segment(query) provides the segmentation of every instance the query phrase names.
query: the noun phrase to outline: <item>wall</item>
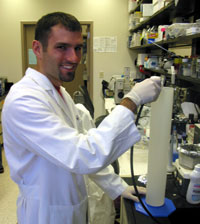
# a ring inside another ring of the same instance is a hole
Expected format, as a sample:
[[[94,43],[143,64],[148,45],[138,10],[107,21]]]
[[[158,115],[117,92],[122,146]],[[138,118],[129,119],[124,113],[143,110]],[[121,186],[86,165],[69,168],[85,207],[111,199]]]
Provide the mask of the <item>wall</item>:
[[[64,11],[73,14],[81,21],[94,21],[94,36],[117,36],[118,40],[118,48],[116,53],[94,53],[94,67],[93,71],[94,77],[94,92],[95,118],[103,113],[104,113],[103,104],[103,100],[101,96],[101,78],[99,78],[99,72],[103,71],[105,80],[109,81],[113,74],[121,74],[123,71],[123,67],[128,66],[133,70],[133,65],[131,57],[132,52],[129,52],[126,46],[128,33],[128,0],[47,0],[0,0],[0,25],[1,29],[0,42],[0,76],[7,76],[9,82],[17,82],[22,76],[21,44],[21,38],[20,21],[36,21],[44,14],[55,11]]]

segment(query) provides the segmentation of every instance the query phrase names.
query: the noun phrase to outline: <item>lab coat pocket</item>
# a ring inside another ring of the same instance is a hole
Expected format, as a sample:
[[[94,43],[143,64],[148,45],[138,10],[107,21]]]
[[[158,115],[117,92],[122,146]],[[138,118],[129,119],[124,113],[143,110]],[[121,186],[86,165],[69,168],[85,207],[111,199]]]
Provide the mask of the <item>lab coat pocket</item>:
[[[48,224],[86,224],[87,204],[87,199],[84,199],[80,204],[74,205],[62,206],[58,205],[54,206],[50,206],[50,223]]]
[[[21,184],[22,185],[19,185],[20,194],[17,200],[17,209],[18,223],[21,224],[27,224],[25,223],[33,224],[37,223],[40,224],[39,210],[40,202],[38,195],[38,186],[29,186]]]
[[[36,199],[31,198],[26,198],[21,196],[21,197],[18,198],[17,203],[17,207],[18,207],[17,211],[18,223],[21,224],[25,224],[27,223],[32,224],[39,223],[39,205],[39,201]]]

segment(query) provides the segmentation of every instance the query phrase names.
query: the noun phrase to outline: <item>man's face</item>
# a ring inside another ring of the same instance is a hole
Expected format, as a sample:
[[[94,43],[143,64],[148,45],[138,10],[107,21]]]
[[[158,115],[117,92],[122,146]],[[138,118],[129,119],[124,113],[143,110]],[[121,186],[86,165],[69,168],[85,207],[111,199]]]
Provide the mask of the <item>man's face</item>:
[[[60,25],[56,25],[51,28],[51,32],[48,39],[48,45],[45,51],[43,49],[41,60],[41,72],[45,75],[55,84],[63,82],[69,82],[73,80],[75,75],[75,71],[79,63],[81,58],[83,41],[81,32],[72,32],[67,30],[64,26]]]

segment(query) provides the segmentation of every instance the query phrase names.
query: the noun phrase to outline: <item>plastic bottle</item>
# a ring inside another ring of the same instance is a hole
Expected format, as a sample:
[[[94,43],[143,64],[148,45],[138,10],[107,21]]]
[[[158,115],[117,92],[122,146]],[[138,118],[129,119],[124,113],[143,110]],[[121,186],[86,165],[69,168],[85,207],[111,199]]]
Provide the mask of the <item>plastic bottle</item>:
[[[194,122],[195,124],[194,119],[194,114],[189,114],[188,123],[186,126],[186,130],[188,143],[193,144],[194,136],[194,126],[195,128]]]
[[[200,58],[197,58],[196,64],[197,62],[196,66],[196,70],[197,78],[200,78]]]
[[[185,76],[191,76],[191,59],[190,59],[187,57],[186,57],[182,59],[182,75]]]
[[[200,203],[200,164],[197,164],[192,172],[190,176],[190,181],[187,192],[186,197],[187,202],[192,204],[196,204]]]

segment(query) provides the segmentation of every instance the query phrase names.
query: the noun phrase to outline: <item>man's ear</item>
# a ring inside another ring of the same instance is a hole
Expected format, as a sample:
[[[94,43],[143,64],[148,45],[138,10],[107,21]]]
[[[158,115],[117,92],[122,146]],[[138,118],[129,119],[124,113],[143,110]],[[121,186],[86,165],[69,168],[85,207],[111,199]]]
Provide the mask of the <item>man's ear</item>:
[[[43,51],[42,45],[39,41],[35,40],[32,42],[32,49],[34,53],[38,59],[41,59]]]

